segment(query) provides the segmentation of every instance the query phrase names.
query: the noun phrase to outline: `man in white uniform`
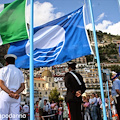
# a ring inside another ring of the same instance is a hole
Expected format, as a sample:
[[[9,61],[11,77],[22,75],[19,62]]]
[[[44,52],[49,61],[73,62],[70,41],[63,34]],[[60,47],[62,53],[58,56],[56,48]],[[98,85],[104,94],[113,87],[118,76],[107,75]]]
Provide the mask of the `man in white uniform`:
[[[29,107],[26,102],[25,105],[23,107],[23,113],[27,115],[26,116],[25,120],[29,120],[28,119]]]
[[[4,57],[6,61],[6,65],[8,65],[0,69],[0,87],[2,90],[0,93],[0,120],[8,120],[8,114],[10,118],[10,120],[14,119],[15,120],[19,120],[20,118],[19,119],[20,113],[19,114],[20,106],[20,93],[24,90],[25,86],[24,83],[24,79],[22,71],[15,67],[15,59],[17,59],[17,56],[13,54],[8,54],[4,56]]]

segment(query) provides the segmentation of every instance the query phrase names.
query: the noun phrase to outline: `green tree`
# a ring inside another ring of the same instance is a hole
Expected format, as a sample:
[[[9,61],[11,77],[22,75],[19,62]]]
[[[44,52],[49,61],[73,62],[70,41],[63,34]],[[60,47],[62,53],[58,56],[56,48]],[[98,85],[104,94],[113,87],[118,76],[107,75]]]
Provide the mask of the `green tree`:
[[[103,38],[103,34],[102,31],[98,31],[97,33],[97,37],[100,42],[102,42]]]
[[[53,99],[56,103],[57,102],[59,101],[59,97],[60,93],[58,92],[56,88],[52,90],[51,91],[49,97],[49,98],[50,103]]]
[[[63,101],[64,99],[65,98],[59,97],[59,101]]]
[[[114,71],[118,73],[120,72],[120,66],[116,65],[112,66],[111,67],[111,71]]]
[[[87,60],[87,64],[89,62],[92,62],[94,57],[93,55],[89,55],[85,56]]]

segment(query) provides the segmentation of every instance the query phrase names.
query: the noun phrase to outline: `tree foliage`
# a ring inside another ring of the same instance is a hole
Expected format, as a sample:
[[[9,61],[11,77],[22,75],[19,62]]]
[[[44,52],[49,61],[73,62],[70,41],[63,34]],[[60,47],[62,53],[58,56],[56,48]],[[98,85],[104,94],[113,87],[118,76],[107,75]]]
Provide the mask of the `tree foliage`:
[[[118,55],[118,50],[116,49],[118,49],[116,45],[117,44],[112,43],[111,44],[101,47],[100,45],[99,49],[99,53],[101,62],[107,62],[109,57],[111,59],[116,58],[116,55]],[[114,56],[113,57],[113,55],[114,55]]]
[[[112,66],[111,67],[111,71],[116,71],[114,72],[120,73],[120,66],[116,65]]]
[[[59,97],[60,93],[58,92],[56,88],[52,90],[51,91],[49,96],[49,100],[51,103],[53,99],[56,103],[57,102],[59,101]]]

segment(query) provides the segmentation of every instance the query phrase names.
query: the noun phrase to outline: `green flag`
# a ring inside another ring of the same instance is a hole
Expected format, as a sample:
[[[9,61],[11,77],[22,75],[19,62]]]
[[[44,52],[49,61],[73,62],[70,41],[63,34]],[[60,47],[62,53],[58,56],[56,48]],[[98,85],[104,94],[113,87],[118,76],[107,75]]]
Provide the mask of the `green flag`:
[[[26,0],[15,0],[15,1],[8,5],[0,14],[0,45],[6,44],[9,43],[23,40],[28,39],[27,24],[26,26],[25,16],[25,12]]]

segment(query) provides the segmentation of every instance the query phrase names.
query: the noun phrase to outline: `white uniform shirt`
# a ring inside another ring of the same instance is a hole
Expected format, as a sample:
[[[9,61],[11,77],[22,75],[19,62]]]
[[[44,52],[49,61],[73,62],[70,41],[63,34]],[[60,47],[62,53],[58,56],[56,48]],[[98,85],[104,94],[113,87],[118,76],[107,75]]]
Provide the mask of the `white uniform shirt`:
[[[28,105],[24,105],[23,108],[23,113],[29,113],[29,106]]]
[[[20,70],[16,67],[14,66],[16,65],[10,64],[0,69],[0,80],[4,81],[5,86],[9,89],[9,90],[14,91],[18,90],[20,87],[21,83],[24,83],[24,79],[22,71]]]

